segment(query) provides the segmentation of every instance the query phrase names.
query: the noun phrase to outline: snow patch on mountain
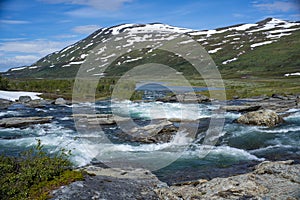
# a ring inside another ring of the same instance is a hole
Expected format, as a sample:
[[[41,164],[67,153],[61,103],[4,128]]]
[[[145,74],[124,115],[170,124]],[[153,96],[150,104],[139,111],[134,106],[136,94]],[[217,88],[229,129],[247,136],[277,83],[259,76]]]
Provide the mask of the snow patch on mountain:
[[[225,65],[229,63],[237,60],[236,56],[235,58],[230,59],[222,62],[223,65]]]
[[[295,72],[297,73],[289,73],[284,75],[285,77],[292,76],[300,76],[300,72]]]
[[[218,51],[222,49],[223,48],[215,48],[217,49],[209,50],[208,53],[211,54],[216,53]]]
[[[270,44],[276,41],[274,40],[270,40],[272,41],[266,41],[258,43],[252,44],[250,46],[251,48],[255,48],[256,47],[265,45]]]

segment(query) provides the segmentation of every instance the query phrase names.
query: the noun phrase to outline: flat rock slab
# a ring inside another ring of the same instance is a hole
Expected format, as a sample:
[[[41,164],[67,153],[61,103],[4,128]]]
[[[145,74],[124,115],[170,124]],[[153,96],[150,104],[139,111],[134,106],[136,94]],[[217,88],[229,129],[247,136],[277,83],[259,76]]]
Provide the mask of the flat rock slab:
[[[73,117],[77,122],[91,126],[91,127],[99,125],[113,125],[119,123],[125,122],[130,120],[130,118],[122,117],[110,114],[72,114]]]
[[[244,112],[255,111],[259,110],[262,107],[259,105],[249,105],[251,106],[243,105],[234,105],[230,106],[222,106],[221,109],[228,111]]]
[[[0,120],[0,127],[11,128],[17,128],[24,127],[29,125],[38,124],[42,124],[52,122],[50,121],[54,118],[51,116],[47,116],[49,117],[19,117],[5,118]]]

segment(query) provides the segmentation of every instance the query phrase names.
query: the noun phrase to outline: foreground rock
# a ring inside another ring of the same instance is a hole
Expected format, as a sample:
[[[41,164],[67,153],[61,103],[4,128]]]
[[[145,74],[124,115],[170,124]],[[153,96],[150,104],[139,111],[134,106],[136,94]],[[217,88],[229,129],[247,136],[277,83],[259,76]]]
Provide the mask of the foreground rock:
[[[53,200],[57,200],[92,199],[98,199],[129,200],[141,199],[150,200],[155,199],[159,199],[157,195],[154,191],[155,188],[161,187],[161,185],[165,185],[156,178],[150,171],[143,169],[125,169],[111,168],[105,169],[97,167],[88,167],[84,169],[90,174],[93,174],[93,176],[87,176],[84,181],[75,182],[67,186],[61,188],[53,192]]]
[[[42,124],[52,122],[50,121],[54,118],[50,116],[48,117],[19,117],[5,118],[0,120],[0,127],[11,128],[17,128],[24,127],[35,124]]]
[[[243,199],[286,199],[295,200],[300,198],[300,173],[299,175],[300,165],[291,165],[293,161],[279,161],[277,162],[264,162],[256,166],[254,171],[250,173],[224,178],[215,178],[209,181],[203,179],[184,183],[179,186],[172,186],[168,188],[159,188],[155,190],[161,199],[167,200],[168,199],[198,199],[223,200],[228,199],[232,200]]]
[[[273,127],[283,122],[283,118],[280,116],[275,112],[271,110],[261,110],[257,111],[249,112],[239,117],[237,120],[238,123],[250,125],[264,126]]]
[[[126,130],[127,129],[125,126],[125,131],[121,134],[121,137],[125,137],[126,139],[134,142],[149,143],[165,143],[171,141],[171,140],[177,132],[178,128],[173,125],[174,124],[166,120],[153,120],[151,125],[141,126],[140,127],[136,126],[130,130]]]

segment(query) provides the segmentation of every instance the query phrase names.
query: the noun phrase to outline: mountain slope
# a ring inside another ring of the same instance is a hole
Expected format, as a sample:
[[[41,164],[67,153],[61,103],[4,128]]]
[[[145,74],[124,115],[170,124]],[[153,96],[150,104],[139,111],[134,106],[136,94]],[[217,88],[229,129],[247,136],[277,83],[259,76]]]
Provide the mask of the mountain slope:
[[[205,48],[214,60],[222,73],[227,74],[238,71],[241,74],[268,74],[281,76],[285,73],[289,73],[298,72],[300,68],[300,59],[299,55],[300,49],[300,23],[296,22],[290,22],[272,18],[269,18],[254,24],[241,24],[214,30],[209,30],[199,31],[175,27],[158,23],[148,24],[124,24],[108,28],[100,29],[84,39],[59,51],[48,55],[30,66],[11,69],[3,75],[10,77],[25,78],[71,78],[75,76],[80,66],[85,60],[89,52],[98,45],[112,36],[116,36],[120,33],[124,33],[130,36],[134,35],[135,33],[157,31],[185,34],[197,41]],[[144,63],[153,62],[165,64],[172,67],[186,75],[193,75],[193,67],[182,58],[174,54],[155,49],[152,53],[146,53],[147,49],[144,50],[132,52],[122,56],[113,63],[106,72],[107,75],[120,75],[133,67]]]

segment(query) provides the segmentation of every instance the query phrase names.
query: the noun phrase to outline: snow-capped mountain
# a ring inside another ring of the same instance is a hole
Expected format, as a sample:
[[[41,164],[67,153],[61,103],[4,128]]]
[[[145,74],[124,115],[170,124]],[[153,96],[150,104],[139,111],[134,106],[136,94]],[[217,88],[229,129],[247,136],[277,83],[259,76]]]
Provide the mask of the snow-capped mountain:
[[[146,33],[150,33],[156,31],[178,33],[178,36],[184,34],[191,37],[204,47],[214,60],[221,70],[244,70],[250,68],[262,70],[272,70],[276,67],[284,67],[286,73],[290,73],[295,72],[300,63],[299,52],[300,42],[300,22],[291,22],[273,18],[269,18],[253,24],[242,24],[211,30],[204,30],[200,31],[175,27],[159,23],[145,24],[124,24],[108,28],[104,28],[100,29],[84,39],[59,51],[48,55],[30,66],[25,66],[17,68],[13,68],[8,71],[4,75],[12,77],[33,77],[37,78],[56,77],[74,77],[80,66],[85,61],[88,54],[91,50],[111,37],[123,33],[127,34],[131,38],[135,38],[134,41],[128,39],[128,46],[132,45],[140,40],[135,34]],[[112,64],[111,69],[106,73],[112,75],[117,75],[122,72],[144,62],[154,61],[172,66],[185,74],[189,74],[188,64],[182,59],[175,55],[167,54],[164,52],[154,52],[146,54],[142,51],[122,56],[117,61]],[[159,41],[159,34],[155,37]]]

